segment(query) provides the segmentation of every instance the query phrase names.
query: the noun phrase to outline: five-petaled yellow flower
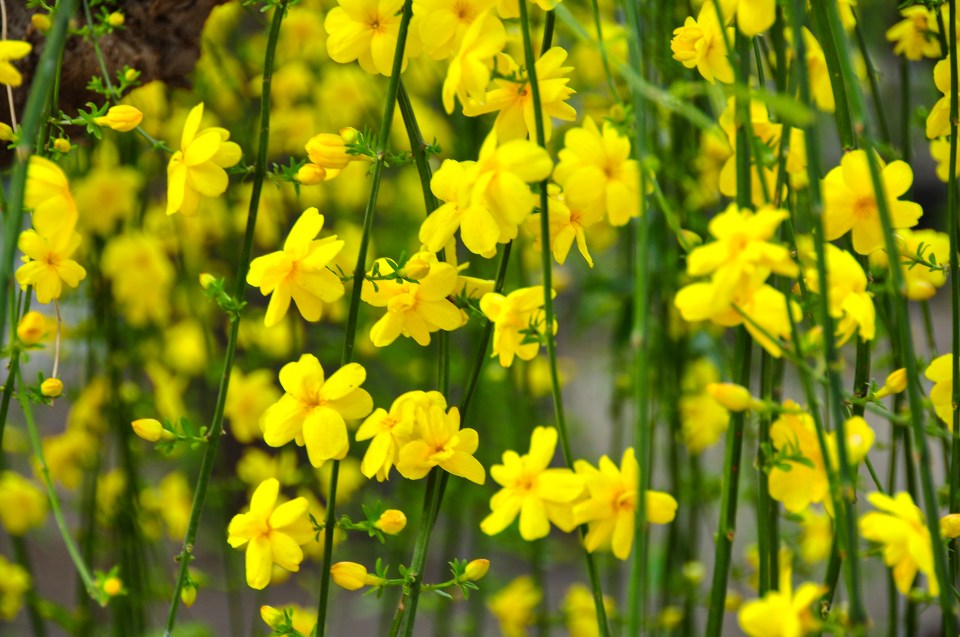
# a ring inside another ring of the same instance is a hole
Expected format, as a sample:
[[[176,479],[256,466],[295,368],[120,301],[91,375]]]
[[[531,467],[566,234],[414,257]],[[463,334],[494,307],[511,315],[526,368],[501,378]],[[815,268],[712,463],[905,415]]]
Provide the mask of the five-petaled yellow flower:
[[[433,467],[438,466],[449,473],[482,485],[485,481],[485,469],[473,455],[478,447],[479,440],[476,430],[470,428],[460,429],[460,412],[455,406],[446,412],[442,406],[432,405],[418,414],[414,438],[400,449],[397,470],[406,478],[415,480],[425,477]]]
[[[70,258],[79,246],[81,241],[81,236],[72,230],[56,232],[47,237],[34,230],[25,230],[19,235],[18,246],[23,253],[25,263],[16,270],[16,281],[24,288],[29,285],[34,286],[39,304],[45,304],[61,296],[63,282],[75,289],[86,275],[85,269]]]

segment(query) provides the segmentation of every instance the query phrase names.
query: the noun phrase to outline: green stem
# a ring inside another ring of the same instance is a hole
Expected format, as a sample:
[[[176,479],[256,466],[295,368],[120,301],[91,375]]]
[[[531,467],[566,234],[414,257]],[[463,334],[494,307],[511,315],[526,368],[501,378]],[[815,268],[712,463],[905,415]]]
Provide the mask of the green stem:
[[[362,286],[366,269],[366,262],[376,205],[383,174],[385,153],[388,147],[389,137],[400,90],[400,82],[408,30],[413,13],[412,0],[405,0],[401,13],[393,62],[384,105],[384,111],[375,149],[376,157],[368,200],[364,211],[363,228],[355,266],[341,361],[341,366],[352,362],[355,345]],[[330,585],[330,571],[336,519],[336,501],[340,462],[335,459],[331,464],[330,481],[326,505],[323,562],[318,603],[318,618],[315,637],[323,637],[326,631],[326,622]],[[446,374],[441,371],[441,380]]]
[[[843,36],[842,29],[839,35],[833,32],[833,25],[828,14],[829,1],[821,0],[812,0],[811,4],[813,21],[819,41],[823,49],[835,103],[835,117],[842,147],[846,150],[857,148],[857,143],[853,117],[845,79],[853,82],[857,81],[855,74],[844,78],[841,59],[835,41]],[[795,45],[798,50],[798,59],[803,60],[799,52],[801,48],[806,49],[801,37],[795,37]],[[796,15],[793,20],[795,27],[803,21]],[[807,73],[804,68],[801,73]],[[860,117],[857,122],[863,122]],[[799,63],[798,67],[805,66]],[[805,103],[810,103],[808,99]]]
[[[765,451],[772,443],[770,432],[773,414],[765,413],[760,416],[760,427],[758,441],[758,502],[757,506],[758,516],[758,539],[760,555],[759,570],[759,593],[761,597],[768,591],[778,589],[778,570],[779,548],[778,526],[779,504],[770,496],[768,475],[765,469],[767,461]],[[760,372],[761,376],[761,398],[765,401],[774,401],[774,386],[779,385],[777,370],[783,368],[764,350],[761,354]]]
[[[604,38],[598,0],[591,0],[595,28],[597,40],[597,46],[599,50],[602,64],[610,92],[612,97],[622,106],[623,102],[618,90],[610,67],[606,45]]]
[[[60,0],[54,15],[53,25],[46,38],[44,48],[36,68],[23,114],[20,131],[20,139],[17,149],[17,161],[10,181],[8,205],[4,211],[5,224],[2,251],[0,255],[0,335],[5,331],[8,306],[8,296],[6,291],[12,288],[12,280],[15,250],[23,221],[25,188],[28,162],[35,149],[34,142],[43,122],[46,102],[56,73],[57,61],[66,41],[69,21],[76,12],[77,0]]]
[[[180,602],[180,595],[188,576],[189,564],[193,558],[195,540],[207,495],[207,491],[223,429],[224,409],[237,346],[240,322],[239,313],[231,313],[229,317],[230,327],[215,407],[207,442],[202,458],[189,521],[181,551],[178,556],[179,569],[169,607],[164,637],[172,637]],[[259,132],[258,146],[245,234],[236,273],[233,298],[242,300],[246,287],[246,279],[252,253],[254,233],[259,209],[260,196],[267,171],[267,155],[270,127],[270,102],[274,59],[282,21],[286,12],[288,0],[277,0],[269,30],[265,53],[260,105]]]
[[[948,181],[948,230],[950,245],[949,275],[951,306],[952,400],[951,453],[949,483],[949,513],[960,513],[960,411],[957,406],[960,401],[960,265],[957,258],[960,236],[960,220],[958,212],[958,181],[956,177],[958,144],[958,120],[960,116],[958,101],[958,66],[956,46],[957,31],[956,22],[956,0],[949,0],[950,22],[950,34],[948,40],[953,43],[950,58],[950,151]],[[960,548],[960,541],[955,539],[950,542],[950,582],[952,586],[957,586],[957,571],[960,560],[957,553]]]
[[[570,468],[573,464],[573,458],[565,416],[557,360],[555,336],[552,328],[555,319],[552,295],[552,253],[550,249],[548,181],[540,182],[541,235],[542,247],[541,253],[544,296],[545,337],[550,369],[554,409],[559,437],[565,463]],[[536,139],[539,146],[546,149],[544,122],[540,92],[530,30],[527,2],[521,0],[519,4],[525,63],[533,104]],[[609,631],[599,577],[592,555],[584,550],[596,607],[598,627],[602,637],[608,637]],[[585,537],[586,527],[581,526],[581,535]]]
[[[894,142],[887,122],[876,69],[871,60],[865,38],[860,25],[859,17],[855,15],[855,26],[854,30],[858,47],[864,61],[870,87],[870,92],[882,141],[889,146]]]
[[[404,593],[398,607],[398,613],[403,612],[399,624],[395,624],[397,630],[392,630],[390,637],[401,635],[405,637],[412,635],[423,581],[424,569],[432,531],[442,495],[439,483],[443,472],[439,467],[434,467],[427,476],[422,513],[414,548],[409,574],[410,580],[404,588]]]
[[[714,557],[714,567],[708,611],[708,620],[705,634],[709,637],[719,637],[722,633],[728,578],[736,529],[736,515],[741,467],[743,433],[747,412],[733,413],[727,430],[720,512]],[[736,382],[745,387],[749,387],[751,364],[751,339],[745,328],[741,326],[737,331],[737,341],[735,359],[738,366]]]

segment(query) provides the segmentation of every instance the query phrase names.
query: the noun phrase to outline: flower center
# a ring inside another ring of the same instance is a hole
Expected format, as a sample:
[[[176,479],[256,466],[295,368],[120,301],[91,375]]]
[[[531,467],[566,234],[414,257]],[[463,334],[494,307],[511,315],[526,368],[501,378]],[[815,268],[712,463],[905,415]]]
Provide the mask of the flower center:
[[[853,204],[853,216],[859,219],[863,219],[874,216],[876,213],[877,207],[875,198],[869,195],[857,198]]]

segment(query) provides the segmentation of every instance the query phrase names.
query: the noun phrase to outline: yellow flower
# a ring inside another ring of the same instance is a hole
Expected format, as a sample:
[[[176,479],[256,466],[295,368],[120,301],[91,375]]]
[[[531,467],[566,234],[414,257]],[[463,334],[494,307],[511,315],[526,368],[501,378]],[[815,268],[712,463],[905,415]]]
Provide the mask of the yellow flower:
[[[779,589],[767,592],[762,599],[751,600],[740,607],[738,614],[738,621],[741,628],[749,637],[802,637],[818,630],[819,624],[811,611],[811,606],[822,594],[823,586],[812,583],[804,583],[794,592],[792,584],[792,569],[788,565],[781,569]]]
[[[831,113],[835,112],[835,100],[823,49],[811,31],[805,27],[802,31],[806,50],[806,60],[811,93],[817,107],[822,111]]]
[[[952,390],[953,375],[952,370],[952,354],[944,354],[933,360],[925,371],[925,375],[928,380],[933,381],[934,385],[930,392],[930,399],[935,409],[937,416],[945,423],[952,426],[953,411]]]
[[[533,96],[526,74],[522,72],[518,64],[508,55],[501,53],[498,57],[497,68],[504,76],[494,80],[495,88],[487,92],[483,100],[469,99],[462,110],[468,117],[499,111],[494,126],[497,138],[504,141],[535,136]],[[552,118],[571,122],[576,116],[576,110],[566,102],[576,92],[567,86],[572,68],[562,66],[567,57],[567,51],[560,47],[552,47],[535,62],[543,119],[545,138],[549,142],[552,130]]]
[[[228,184],[228,177],[224,169],[237,164],[241,157],[241,149],[236,143],[228,141],[231,134],[225,129],[216,127],[199,130],[204,106],[202,102],[191,109],[186,119],[182,133],[180,149],[173,154],[167,168],[168,184],[166,213],[170,215],[179,212],[188,216],[196,215],[200,201],[200,196],[217,197],[224,193]]]
[[[344,64],[357,60],[363,70],[371,74],[391,75],[401,18],[403,0],[338,0],[338,6],[328,11],[324,24],[327,35],[327,52],[333,61]],[[406,68],[407,59],[419,54],[420,45],[417,24],[415,20],[409,29],[401,70]]]
[[[26,593],[32,588],[32,580],[29,573],[19,565],[9,562],[4,556],[0,555],[0,619],[11,621],[15,618],[22,606]]]
[[[302,478],[297,459],[297,452],[290,448],[282,449],[278,455],[272,455],[256,447],[246,447],[236,466],[236,475],[245,484],[252,487],[269,478],[276,478],[282,486],[296,485],[302,483]]]
[[[893,578],[898,590],[905,595],[909,593],[918,570],[927,577],[931,596],[937,596],[939,588],[933,562],[933,549],[929,532],[921,512],[907,492],[900,492],[891,497],[874,491],[866,497],[878,511],[869,512],[861,516],[859,524],[860,533],[865,539],[882,545],[885,565],[893,568]]]
[[[706,391],[707,385],[719,380],[719,373],[714,365],[707,359],[698,359],[686,369],[683,381],[683,392],[679,403],[683,441],[690,453],[696,455],[717,442],[729,426],[730,413]]]
[[[381,584],[382,580],[375,576],[368,574],[367,570],[363,565],[352,562],[339,562],[332,565],[330,569],[330,573],[333,580],[337,585],[347,590],[358,590],[364,586]]]
[[[27,42],[14,40],[0,40],[0,84],[16,87],[20,86],[22,82],[22,76],[18,70],[11,64],[10,60],[17,60],[25,57],[31,52],[32,48],[31,44]]]
[[[871,294],[867,291],[867,277],[854,255],[831,244],[826,244],[826,265],[830,289],[826,291],[831,316],[838,320],[836,327],[837,344],[842,345],[859,329],[860,338],[864,341],[872,340],[875,335],[876,313]],[[800,240],[797,246],[805,266],[804,275],[809,290],[818,294],[822,293],[816,262],[817,257],[811,242]]]
[[[564,147],[559,153],[559,160],[554,177],[567,193],[584,200],[591,196],[599,200],[600,207],[613,226],[623,226],[640,213],[640,179],[637,161],[630,158],[630,140],[608,121],[604,121],[602,133],[592,118],[586,116],[582,127],[568,130],[564,139]]]
[[[267,369],[255,370],[245,375],[241,370],[233,368],[224,409],[224,415],[229,425],[229,430],[238,442],[246,444],[258,439],[262,433],[259,426],[260,417],[269,406],[279,400],[281,394],[274,384],[272,371]]]
[[[832,548],[833,534],[833,523],[831,517],[821,512],[815,512],[811,507],[801,513],[800,557],[808,564],[824,562],[829,556]]]
[[[515,356],[523,360],[532,360],[540,350],[540,338],[543,334],[545,320],[543,315],[544,295],[543,286],[533,286],[516,290],[506,296],[493,292],[485,294],[480,301],[480,308],[488,319],[494,322],[493,348],[491,356],[497,356],[501,365],[505,367],[511,366]],[[555,291],[551,290],[551,294],[555,297]]]
[[[30,480],[15,471],[6,470],[0,473],[0,523],[11,536],[22,536],[31,529],[41,527],[45,521],[47,510],[47,499],[45,493]]]
[[[295,439],[299,446],[306,446],[311,465],[319,468],[326,460],[345,458],[349,446],[345,421],[366,417],[373,409],[372,397],[360,387],[366,378],[366,370],[358,363],[348,363],[327,379],[317,357],[304,353],[297,362],[287,363],[280,371],[279,380],[286,393],[262,414],[261,423],[265,442],[271,447],[280,447]]]
[[[632,447],[624,451],[620,469],[605,455],[599,460],[599,468],[595,468],[584,460],[575,461],[576,474],[583,476],[589,498],[574,505],[573,515],[575,524],[589,524],[589,529],[584,541],[585,548],[591,553],[601,548],[610,547],[618,559],[625,560],[629,557],[633,544],[639,482],[639,466]],[[647,523],[666,524],[675,518],[678,502],[668,493],[647,490],[645,499]]]
[[[427,346],[431,340],[430,333],[440,330],[453,331],[462,325],[460,311],[447,297],[453,294],[457,281],[457,269],[451,265],[438,262],[431,265],[429,274],[417,281],[391,279],[373,282],[368,279],[363,281],[362,299],[374,307],[385,307],[387,311],[371,328],[370,337],[375,347],[384,347],[392,343],[400,335],[411,337],[421,346]],[[394,272],[393,268],[386,259],[379,259],[370,275],[375,271],[385,276]]]
[[[505,587],[488,598],[487,606],[491,612],[498,620],[500,631],[505,637],[527,637],[527,628],[535,623],[535,611],[542,599],[542,591],[536,587],[532,578],[528,576],[522,576],[513,580]]]
[[[304,211],[291,230],[281,250],[255,259],[251,262],[246,283],[259,287],[262,294],[271,296],[264,319],[265,326],[272,327],[281,321],[286,314],[292,298],[305,321],[316,322],[321,318],[324,303],[331,303],[343,296],[344,290],[341,280],[326,267],[342,249],[345,243],[334,235],[318,239],[314,238],[322,231],[324,218],[315,207]]]
[[[916,61],[925,58],[937,58],[941,56],[936,12],[922,5],[904,7],[900,12],[903,19],[886,31],[886,39],[894,44],[894,54],[903,56],[908,60]]]
[[[950,57],[939,62],[934,67],[933,76],[936,87],[943,95],[930,110],[926,122],[926,136],[931,139],[950,135],[950,94],[951,90],[950,69]]]
[[[488,11],[497,4],[497,0],[415,0],[413,8],[415,14],[420,15],[419,34],[423,44],[424,51],[432,60],[441,60],[455,55],[461,48],[461,42],[468,38],[467,34],[474,25],[492,18],[499,24],[499,20]],[[503,37],[501,34],[501,46],[488,56],[489,57],[503,48]],[[502,23],[499,32],[503,34]]]
[[[51,235],[42,235],[35,230],[25,230],[19,235],[18,246],[23,253],[25,263],[17,269],[15,277],[17,281],[24,290],[29,284],[35,288],[38,303],[45,304],[61,296],[63,283],[75,289],[86,276],[86,270],[75,261],[70,258],[79,246],[81,241],[80,235],[72,230],[56,232]]]
[[[20,320],[17,327],[17,337],[26,345],[34,345],[40,342],[47,332],[46,324],[46,320],[42,314],[36,311],[28,311]]]
[[[944,137],[935,139],[930,142],[930,151],[931,157],[937,162],[936,171],[937,178],[946,183],[949,178],[950,148],[951,144],[949,138]],[[960,177],[960,161],[958,161],[956,167],[955,176]]]
[[[492,511],[480,524],[481,530],[488,535],[495,535],[501,532],[520,515],[520,536],[528,542],[548,536],[551,522],[568,533],[574,529],[571,505],[584,491],[583,478],[566,468],[548,468],[554,456],[557,440],[557,430],[551,427],[536,427],[532,433],[529,452],[521,456],[512,450],[503,453],[503,464],[491,466],[491,477],[503,488],[491,498],[490,505]]]
[[[947,234],[930,229],[899,229],[896,234],[901,260],[901,272],[906,284],[904,294],[908,299],[916,301],[930,300],[935,294],[937,290],[946,284],[946,272],[942,269],[932,269],[916,261],[928,262],[934,259],[939,266],[948,266],[950,259],[949,238]],[[885,250],[878,250],[870,254],[870,266],[886,269],[889,264]],[[923,255],[919,253],[923,245]]]
[[[442,88],[442,99],[445,111],[449,114],[453,112],[455,95],[464,105],[470,100],[483,103],[490,79],[494,56],[502,51],[506,42],[506,33],[501,21],[488,12],[477,17],[465,32],[455,55],[449,64]],[[421,24],[425,25],[431,21],[429,16]],[[440,31],[441,37],[444,31]]]
[[[774,24],[775,16],[776,0],[720,0],[720,4],[725,20],[730,22],[735,12],[738,29],[745,35],[752,37],[760,34],[768,29]]]
[[[389,535],[395,535],[399,533],[406,527],[407,519],[405,515],[402,511],[395,509],[390,509],[383,512],[377,521],[374,525],[376,528]]]
[[[141,171],[128,165],[120,165],[117,148],[106,141],[102,141],[96,150],[92,162],[92,168],[83,178],[76,180],[74,184],[77,206],[86,211],[96,211],[96,214],[85,214],[81,222],[82,232],[90,231],[102,236],[115,235],[117,224],[133,217],[140,205],[139,192],[144,182],[144,176]]]
[[[567,190],[561,193],[556,185],[550,184],[548,188],[549,224],[549,238],[552,253],[558,264],[564,264],[572,246],[576,242],[579,251],[591,269],[594,264],[588,249],[586,238],[586,229],[601,222],[603,213],[602,198],[586,196],[576,190]],[[541,212],[528,217],[526,225],[528,232],[533,234],[535,249],[542,250],[541,226]]]
[[[28,208],[33,209],[33,227],[39,232],[45,235],[57,232],[70,232],[76,227],[78,218],[77,205],[71,193],[67,177],[57,164],[47,159],[34,155],[29,158],[24,204]]]
[[[397,470],[406,478],[414,480],[424,478],[432,468],[437,466],[452,474],[482,485],[485,481],[485,469],[473,456],[478,446],[478,436],[476,431],[470,428],[460,429],[460,415],[457,408],[453,407],[447,412],[440,406],[432,405],[427,409],[421,408],[417,418],[417,425],[414,438],[400,449]]]
[[[249,512],[234,516],[228,527],[228,542],[232,548],[239,548],[246,544],[246,581],[251,588],[262,590],[270,582],[273,563],[289,571],[297,572],[304,555],[297,542],[288,534],[291,528],[304,518],[308,507],[307,499],[300,497],[276,506],[279,493],[279,482],[274,479],[267,479],[252,494]]]
[[[175,471],[162,478],[156,487],[148,487],[141,492],[139,502],[141,510],[160,520],[166,528],[167,536],[174,541],[182,541],[187,531],[192,507],[193,492],[185,476],[180,471]],[[153,536],[159,536],[162,530],[156,526],[153,530]]]
[[[417,410],[428,408],[432,403],[445,409],[447,405],[443,395],[438,392],[411,391],[403,394],[396,399],[391,406],[389,412],[381,408],[376,409],[361,425],[356,434],[357,441],[372,439],[361,463],[361,472],[368,478],[375,478],[382,482],[388,478],[391,469],[397,462],[400,448],[414,436]]]
[[[697,18],[687,17],[683,26],[674,30],[671,45],[674,59],[678,60],[687,68],[696,68],[709,83],[717,81],[724,83],[733,83],[734,75],[727,53],[722,27],[717,17],[717,8],[712,1],[707,0],[701,8]],[[727,40],[733,43],[734,33],[733,28],[726,28]]]
[[[828,480],[812,417],[806,413],[783,413],[770,427],[771,442],[781,457],[769,473],[768,486],[770,496],[783,504],[790,513],[798,513],[804,510],[812,503],[825,502],[825,506],[830,506]],[[787,401],[783,406],[792,411],[800,411],[797,404]]]
[[[143,113],[138,109],[129,105],[118,105],[110,108],[104,116],[95,118],[95,123],[101,126],[108,127],[119,132],[128,132],[134,129],[139,125],[143,118]]]
[[[823,180],[824,200],[824,237],[831,242],[852,230],[853,249],[859,254],[865,255],[885,246],[877,203],[869,169],[866,151],[857,150],[845,154],[840,165],[829,172]],[[893,229],[914,227],[922,214],[921,206],[913,202],[900,201],[899,197],[908,191],[913,181],[913,171],[907,163],[898,160],[886,165],[878,158],[881,171],[881,184],[884,189]]]
[[[569,587],[564,597],[562,608],[564,623],[571,637],[600,637],[596,613],[596,603],[592,592],[585,584],[577,583]],[[606,614],[610,616],[616,607],[612,596],[603,595],[603,603]]]
[[[111,290],[116,303],[122,311],[126,321],[135,326],[143,326],[149,322],[165,323],[170,310],[169,303],[170,289],[175,279],[176,271],[159,238],[152,234],[134,232],[115,236],[109,240],[104,250],[101,262],[102,271],[112,282]]]

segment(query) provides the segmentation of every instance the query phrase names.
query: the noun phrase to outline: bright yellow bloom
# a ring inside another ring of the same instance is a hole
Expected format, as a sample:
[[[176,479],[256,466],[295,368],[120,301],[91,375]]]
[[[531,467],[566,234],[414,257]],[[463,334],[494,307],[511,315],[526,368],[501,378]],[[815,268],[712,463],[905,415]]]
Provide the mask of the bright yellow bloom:
[[[468,100],[462,109],[465,115],[471,117],[499,111],[494,127],[498,139],[505,141],[536,136],[533,97],[526,74],[522,72],[518,64],[508,55],[501,53],[497,59],[497,69],[504,76],[494,80],[495,88],[487,92],[483,100]],[[553,47],[542,55],[535,64],[538,81],[545,137],[548,142],[552,132],[552,118],[572,122],[576,116],[575,108],[566,103],[575,92],[568,85],[572,67],[562,66],[567,57],[567,51],[560,47]],[[518,80],[508,79],[515,76]]]
[[[337,585],[347,590],[358,590],[364,586],[381,584],[382,580],[375,576],[368,574],[367,570],[363,565],[352,562],[339,562],[331,566],[330,573],[333,580]]]
[[[367,279],[363,280],[362,299],[374,307],[384,307],[387,311],[371,328],[370,337],[375,347],[385,347],[402,335],[413,338],[420,346],[427,346],[431,341],[430,333],[440,330],[451,331],[462,326],[460,310],[447,298],[454,293],[457,282],[457,269],[450,264],[437,262],[430,266],[429,274],[417,281],[394,279],[371,281]],[[387,276],[395,271],[386,259],[379,259],[376,263],[374,271]]]
[[[592,591],[585,585],[577,582],[569,587],[563,599],[562,608],[564,623],[569,633],[569,637],[600,637],[599,628],[597,621],[595,600]],[[607,617],[612,615],[615,609],[614,599],[608,595],[604,595],[602,600]]]
[[[0,618],[8,622],[14,619],[23,605],[24,597],[32,586],[32,581],[29,573],[23,568],[17,564],[9,562],[4,556],[0,554]]]
[[[591,553],[602,548],[610,547],[618,559],[625,560],[629,557],[633,544],[639,482],[639,466],[632,447],[624,451],[620,469],[605,455],[599,460],[599,470],[583,460],[575,461],[576,474],[582,475],[589,498],[575,505],[573,511],[575,525],[588,524],[589,529],[584,541],[585,548]],[[670,494],[648,490],[645,499],[647,523],[666,524],[675,518],[678,503]]]
[[[602,212],[606,214],[612,226],[622,226],[640,214],[640,177],[637,161],[630,158],[630,139],[608,121],[604,121],[602,133],[592,118],[586,116],[582,127],[568,130],[564,139],[564,147],[560,152],[554,178],[567,193],[585,200],[588,196],[598,199]]]
[[[551,522],[566,532],[573,530],[572,503],[583,493],[584,485],[582,477],[565,468],[548,468],[554,456],[557,440],[557,430],[551,427],[536,427],[532,433],[529,453],[522,456],[513,451],[503,452],[503,464],[491,466],[491,477],[503,488],[491,498],[490,505],[492,511],[480,524],[481,530],[488,535],[496,535],[509,526],[520,515],[520,535],[524,540],[531,541],[548,536]]]
[[[348,363],[327,379],[318,359],[310,354],[303,354],[298,361],[284,365],[279,374],[280,383],[286,393],[264,412],[260,422],[265,442],[271,447],[281,447],[294,439],[300,446],[306,446],[311,465],[319,468],[327,460],[345,458],[349,447],[346,421],[366,417],[373,409],[372,397],[360,387],[366,378],[366,370],[358,363]]]
[[[942,182],[946,183],[949,179],[950,157],[950,141],[948,137],[942,137],[930,141],[930,153],[932,158],[937,162],[936,169],[936,175]],[[956,167],[955,176],[960,177],[960,161],[958,161]]]
[[[535,625],[535,611],[542,599],[542,592],[535,584],[532,578],[528,576],[522,576],[513,580],[505,587],[489,597],[486,603],[488,608],[498,621],[500,631],[504,637],[527,637],[527,627]]]
[[[783,504],[786,510],[796,514],[806,509],[812,503],[823,502],[829,507],[829,484],[812,417],[806,413],[783,413],[770,427],[771,442],[778,453],[784,455],[769,472],[768,485],[770,496]],[[787,400],[784,406],[791,410],[799,410],[799,406]]]
[[[252,496],[248,512],[234,516],[228,527],[228,542],[232,548],[239,548],[246,544],[246,582],[251,588],[262,590],[270,582],[272,568],[275,563],[288,571],[297,572],[304,555],[300,546],[289,533],[293,527],[305,518],[308,506],[307,498],[299,497],[277,506],[279,483],[276,479],[267,479],[259,486]]]
[[[162,478],[156,488],[150,487],[143,490],[140,495],[140,506],[142,510],[153,514],[161,520],[166,528],[167,535],[170,539],[178,542],[182,541],[186,534],[192,509],[193,492],[184,474],[178,471],[174,471]],[[160,531],[159,527],[154,533],[159,537]]]
[[[781,570],[779,589],[767,592],[762,599],[751,600],[740,607],[738,618],[741,629],[750,637],[802,637],[818,630],[819,624],[811,611],[811,606],[822,594],[824,587],[813,583],[804,583],[794,592],[792,584],[792,569],[788,565]]]
[[[733,83],[734,75],[728,56],[722,28],[718,18],[717,8],[712,1],[708,0],[701,8],[697,18],[687,17],[683,26],[674,30],[671,45],[673,58],[681,62],[688,68],[696,68],[708,82]],[[734,37],[734,29],[725,28],[727,38],[732,44]]]
[[[186,118],[181,138],[180,149],[173,154],[167,168],[168,184],[166,213],[170,215],[179,212],[188,216],[196,215],[200,201],[200,196],[217,197],[224,193],[228,184],[228,177],[224,169],[239,163],[242,153],[238,144],[228,141],[231,135],[226,129],[215,127],[199,130],[204,106],[202,102],[192,109]]]
[[[811,93],[817,107],[822,111],[831,113],[835,112],[835,99],[823,50],[816,38],[808,28],[804,27],[802,31],[806,50],[806,61]]]
[[[33,226],[38,232],[47,235],[57,232],[68,232],[75,229],[78,218],[77,205],[71,193],[68,180],[62,169],[50,160],[34,155],[29,160],[24,205],[33,210]]]
[[[428,409],[432,405],[437,405],[446,410],[447,405],[444,396],[438,392],[411,391],[403,394],[396,399],[391,406],[389,412],[381,408],[376,409],[361,425],[356,434],[357,441],[372,439],[361,463],[361,472],[369,479],[375,478],[381,482],[388,479],[390,471],[398,460],[400,448],[410,441],[414,435],[418,410]]]
[[[338,0],[338,6],[328,11],[324,24],[327,35],[327,52],[333,61],[344,64],[357,60],[364,72],[391,76],[399,29],[403,0]],[[401,70],[405,69],[408,58],[418,56],[420,48],[416,18],[410,26]]]
[[[79,246],[81,241],[81,236],[72,230],[57,232],[48,236],[42,235],[35,230],[25,230],[19,236],[18,247],[24,255],[23,259],[25,263],[17,269],[15,276],[17,281],[23,289],[32,284],[36,292],[38,303],[45,304],[60,297],[64,283],[73,288],[77,287],[86,276],[86,270],[75,261],[70,258]]]
[[[120,165],[117,148],[104,140],[98,147],[92,159],[92,169],[73,183],[77,207],[85,211],[96,211],[85,215],[81,221],[82,233],[90,231],[101,236],[110,236],[116,234],[117,224],[133,217],[140,205],[139,193],[144,183],[144,176],[140,170],[128,165]]]
[[[925,58],[937,58],[941,55],[936,12],[922,5],[904,7],[900,12],[903,19],[886,31],[886,39],[894,44],[894,54],[903,56],[908,60],[916,61]]]
[[[413,8],[415,14],[420,15],[419,32],[425,53],[433,60],[442,60],[457,54],[458,50],[462,51],[461,42],[468,39],[467,32],[480,21],[492,19],[501,22],[488,11],[497,4],[497,0],[415,0]],[[500,48],[489,55],[488,58],[503,48],[502,39]],[[503,31],[501,23],[500,28],[501,35]]]
[[[823,180],[824,200],[824,237],[831,242],[852,230],[853,247],[857,253],[865,255],[885,246],[877,203],[869,169],[866,151],[857,150],[845,154],[840,165],[829,172]],[[886,165],[878,158],[881,171],[881,183],[884,188],[893,229],[899,229],[915,226],[923,212],[919,204],[898,199],[909,190],[913,180],[913,171],[907,163],[898,160]]]
[[[41,527],[46,519],[47,507],[47,499],[45,494],[34,482],[14,471],[7,470],[0,472],[0,523],[11,536],[22,536],[31,529]]]
[[[930,399],[935,409],[937,416],[945,423],[952,426],[953,411],[952,390],[953,375],[952,370],[952,354],[944,354],[933,360],[925,371],[925,375],[928,380],[933,381],[934,385],[930,392]]]
[[[891,497],[874,491],[866,497],[878,511],[869,512],[861,516],[859,524],[860,533],[865,539],[882,545],[885,565],[893,568],[893,578],[897,588],[904,595],[908,594],[918,571],[927,577],[931,596],[936,596],[940,590],[934,568],[933,549],[929,532],[922,513],[907,492],[900,492]]]
[[[25,41],[9,40],[0,40],[0,84],[16,87],[20,86],[22,82],[22,74],[11,64],[10,60],[17,60],[25,57],[31,52],[32,48],[31,44]]]
[[[602,199],[591,196],[586,197],[581,193],[569,189],[563,192],[553,183],[548,187],[549,197],[548,201],[549,211],[549,239],[552,252],[557,263],[564,264],[571,248],[575,241],[580,253],[586,261],[589,267],[593,268],[593,261],[587,246],[586,229],[600,222],[603,216]],[[526,225],[528,232],[533,234],[535,249],[542,250],[541,225],[541,212],[529,216]]]
[[[488,319],[494,322],[493,348],[491,356],[497,356],[501,365],[505,367],[511,366],[515,356],[523,360],[532,360],[539,352],[545,319],[543,314],[544,296],[543,286],[534,286],[515,290],[506,296],[493,292],[485,294],[480,301],[480,308]],[[551,290],[551,294],[555,297],[555,291]]]
[[[943,95],[930,110],[926,122],[926,136],[931,139],[950,135],[950,94],[951,90],[950,69],[950,58],[938,62],[934,68],[933,76],[936,87]]]
[[[94,120],[96,124],[104,127],[108,127],[119,132],[128,132],[134,129],[139,125],[143,118],[143,113],[138,109],[129,105],[117,105],[110,108],[104,116],[98,117]]]
[[[837,319],[836,332],[838,346],[842,345],[858,330],[862,340],[866,341],[874,339],[876,314],[871,294],[867,290],[867,277],[862,267],[853,255],[831,244],[826,244],[826,267],[830,288],[827,293],[831,317]],[[809,290],[815,293],[822,293],[816,261],[817,257],[810,241],[798,241],[798,248],[801,258],[804,263],[804,276]]]
[[[535,198],[527,184],[546,179],[554,166],[548,152],[529,140],[511,140],[498,145],[496,135],[490,134],[484,142],[476,162],[458,162],[447,159],[431,180],[431,189],[438,198],[446,203],[429,215],[420,228],[419,239],[433,253],[445,247],[458,229],[464,246],[473,253],[493,257],[498,242],[505,243],[517,237],[519,226],[526,221],[535,204]]]
[[[449,114],[454,111],[454,96],[459,97],[461,104],[467,104],[471,100],[482,103],[485,99],[486,90],[490,80],[494,57],[503,50],[506,42],[506,32],[501,22],[491,13],[487,12],[476,18],[465,32],[456,54],[450,62],[442,87],[442,99],[445,111]],[[425,25],[430,21],[429,17],[421,23]],[[458,7],[461,0],[457,0]]]
[[[741,33],[747,36],[756,36],[766,31],[774,24],[775,16],[776,0],[720,0],[720,5],[725,21],[731,21],[735,12],[737,25]]]
[[[323,228],[324,218],[316,208],[308,208],[302,214],[289,233],[282,250],[253,259],[247,277],[247,283],[259,287],[262,294],[271,296],[264,319],[265,326],[272,327],[281,321],[286,314],[292,298],[305,321],[315,322],[321,318],[324,303],[331,303],[343,296],[344,288],[342,282],[327,266],[342,249],[345,243],[334,235],[319,239],[315,239]]]
[[[424,478],[432,468],[437,466],[452,474],[482,485],[486,477],[484,468],[473,456],[478,446],[478,433],[472,428],[460,429],[460,411],[454,406],[447,412],[440,406],[432,405],[427,409],[422,409],[416,420],[417,425],[413,440],[407,443],[400,449],[397,470],[406,478],[414,480]]]

